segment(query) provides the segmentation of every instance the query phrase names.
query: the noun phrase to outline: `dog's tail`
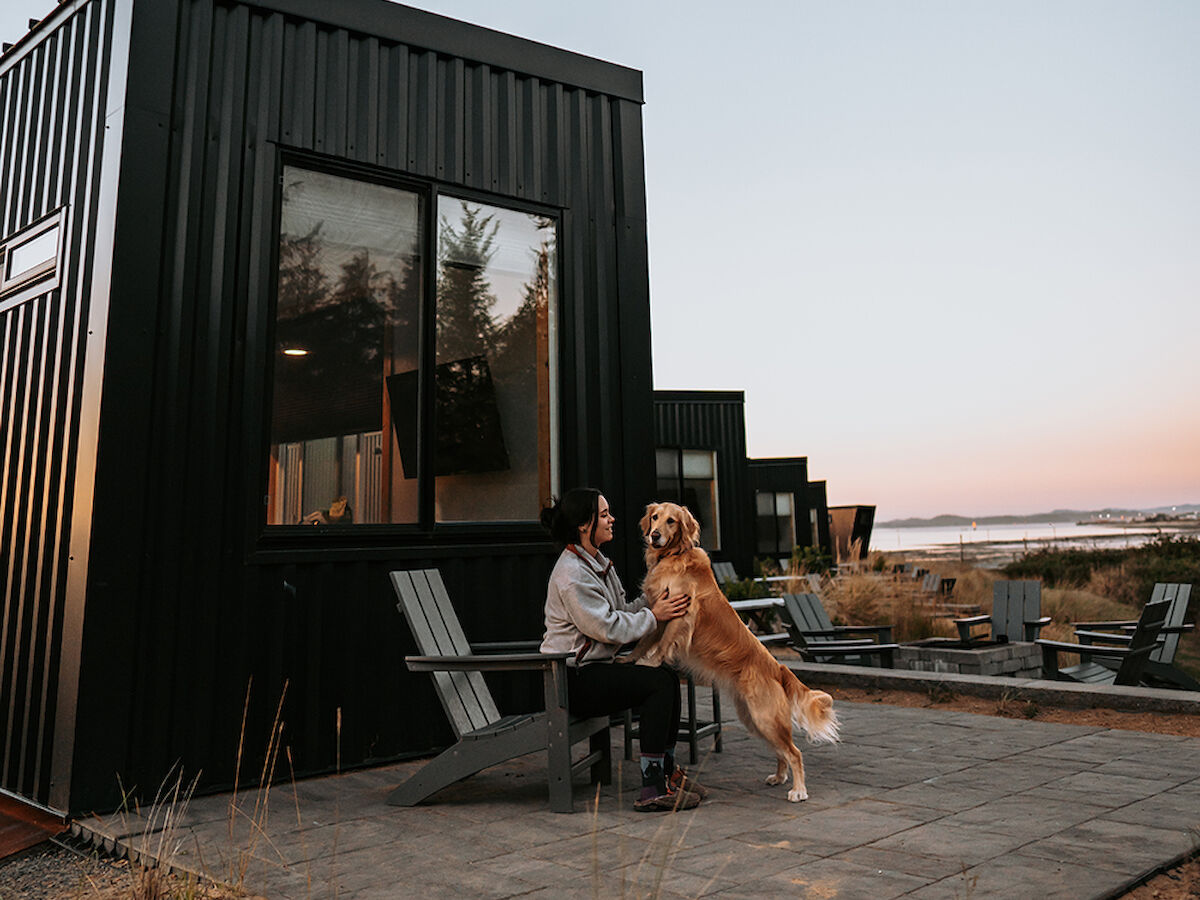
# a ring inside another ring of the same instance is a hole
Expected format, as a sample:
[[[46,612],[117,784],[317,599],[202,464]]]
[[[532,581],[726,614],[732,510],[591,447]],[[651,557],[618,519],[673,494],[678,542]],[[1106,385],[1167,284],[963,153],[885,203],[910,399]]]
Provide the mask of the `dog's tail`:
[[[785,665],[780,665],[779,677],[791,705],[794,722],[804,731],[809,743],[832,743],[838,741],[840,724],[833,706],[832,696],[823,691],[810,689],[805,685]]]

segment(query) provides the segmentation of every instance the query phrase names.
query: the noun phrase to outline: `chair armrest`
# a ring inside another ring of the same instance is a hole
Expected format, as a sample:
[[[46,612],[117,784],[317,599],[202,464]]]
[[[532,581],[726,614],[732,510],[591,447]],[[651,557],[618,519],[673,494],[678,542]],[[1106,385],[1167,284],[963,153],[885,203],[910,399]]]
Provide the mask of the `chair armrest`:
[[[1132,651],[1127,647],[1116,647],[1087,645],[1043,639],[1038,639],[1035,643],[1044,649],[1093,656],[1100,656],[1116,658],[1122,658]],[[1146,648],[1147,652],[1153,649],[1152,645]]]
[[[884,651],[894,651],[899,648],[899,644],[878,644],[872,641],[862,642],[842,642],[825,644],[821,643],[810,645],[806,648],[807,652],[819,655],[825,654],[832,655],[858,655],[869,654]]]
[[[510,653],[500,654],[449,656],[407,656],[404,661],[410,671],[491,671],[542,670],[565,664],[565,660],[571,657],[571,653]]]
[[[834,625],[832,629],[840,635],[877,635],[883,643],[892,643],[892,625]]]
[[[986,614],[962,618],[954,619],[954,625],[959,626],[965,625],[970,626],[991,622],[991,616]]]
[[[753,599],[729,601],[731,607],[738,612],[745,612],[776,608],[782,608],[785,602],[779,598],[759,598]]]
[[[870,639],[849,639],[847,640],[808,642],[804,642],[804,647],[810,650],[814,650],[828,648],[834,649],[843,648],[868,648],[880,645],[875,641]],[[814,633],[809,632],[806,636]]]
[[[542,642],[538,640],[527,640],[523,641],[512,641],[469,643],[473,654],[486,653],[486,654],[499,653],[537,652]]]
[[[1097,628],[1133,628],[1138,624],[1136,620],[1121,620],[1117,621],[1075,622],[1070,623],[1073,627],[1078,628],[1092,629]]]
[[[1128,645],[1132,640],[1132,634],[1121,634],[1110,632],[1100,632],[1085,630],[1076,630],[1075,636],[1079,643],[1092,646],[1094,641],[1107,644]]]
[[[1052,617],[1048,616],[1044,616],[1034,620],[1024,621],[1023,624],[1027,626],[1035,626],[1042,627],[1048,624],[1052,621]]]

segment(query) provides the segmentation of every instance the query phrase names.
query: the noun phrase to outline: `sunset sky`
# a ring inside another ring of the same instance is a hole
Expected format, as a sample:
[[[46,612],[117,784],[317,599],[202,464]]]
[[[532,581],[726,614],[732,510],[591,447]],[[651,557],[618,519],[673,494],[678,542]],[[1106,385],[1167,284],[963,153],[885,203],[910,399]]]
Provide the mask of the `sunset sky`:
[[[952,513],[976,516],[1104,506],[1147,507],[1200,500],[1200,102],[1200,2],[1152,0],[911,0],[717,3],[614,0],[589,5],[547,0],[430,0],[410,5],[637,68],[643,72],[655,384],[658,388],[745,390],[751,456],[808,456],[810,477],[827,479],[830,503],[875,503],[879,519]],[[6,0],[0,12],[0,37],[11,42],[53,5],[49,0]]]

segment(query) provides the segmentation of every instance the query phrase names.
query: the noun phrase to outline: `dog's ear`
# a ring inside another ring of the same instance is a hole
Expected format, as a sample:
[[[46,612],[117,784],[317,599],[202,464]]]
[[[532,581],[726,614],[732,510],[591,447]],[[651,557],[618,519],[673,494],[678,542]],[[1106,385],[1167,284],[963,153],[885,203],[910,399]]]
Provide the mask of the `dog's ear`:
[[[700,524],[688,508],[681,506],[681,519],[682,529],[687,539],[693,547],[699,546]]]
[[[651,503],[646,506],[644,514],[639,523],[639,528],[640,532],[644,537],[648,535],[651,529],[651,517],[658,504]]]

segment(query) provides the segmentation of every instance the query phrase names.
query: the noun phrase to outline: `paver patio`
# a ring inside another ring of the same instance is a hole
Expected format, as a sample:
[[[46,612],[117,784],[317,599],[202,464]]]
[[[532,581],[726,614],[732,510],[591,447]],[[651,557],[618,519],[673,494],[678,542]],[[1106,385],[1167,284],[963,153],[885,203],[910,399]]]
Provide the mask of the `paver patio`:
[[[523,897],[721,897],[807,896],[860,898],[1101,897],[1118,892],[1132,880],[1200,845],[1200,740],[944,711],[840,702],[843,743],[804,748],[810,801],[788,804],[785,789],[762,783],[774,765],[765,746],[730,722],[723,754],[709,754],[698,769],[714,795],[696,810],[676,815],[640,815],[631,810],[637,765],[622,762],[613,785],[599,792],[599,808],[566,816],[548,811],[542,759],[534,755],[484,772],[440,793],[429,805],[400,809],[384,804],[388,791],[421,763],[417,761],[274,787],[265,813],[254,814],[255,792],[242,793],[231,828],[229,794],[194,798],[181,823],[176,860],[270,898]],[[137,847],[142,819],[115,816],[81,823],[89,830]],[[620,729],[614,731],[616,759],[620,754]],[[252,819],[264,824],[256,840]]]

